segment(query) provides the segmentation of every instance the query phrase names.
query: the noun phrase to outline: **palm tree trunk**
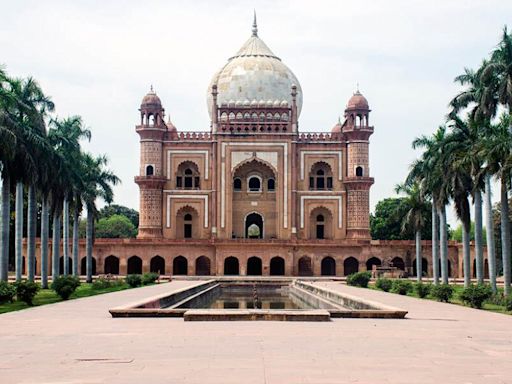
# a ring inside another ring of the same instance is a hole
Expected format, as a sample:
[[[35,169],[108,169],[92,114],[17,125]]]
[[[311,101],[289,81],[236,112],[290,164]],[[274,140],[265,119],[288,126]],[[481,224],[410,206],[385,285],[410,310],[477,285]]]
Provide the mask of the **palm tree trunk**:
[[[63,275],[67,276],[69,269],[69,230],[69,203],[67,198],[65,198],[63,204],[63,231],[62,235],[63,239]]]
[[[36,215],[37,217],[36,208],[37,203],[35,187],[33,185],[29,185],[28,190],[28,203],[27,226],[27,273],[29,281],[34,281],[35,273],[35,250],[36,228]]]
[[[471,269],[470,262],[471,264],[470,255],[470,223],[462,223],[462,232],[463,254],[463,261],[464,283],[464,287],[466,288],[470,285],[471,277]]]
[[[41,284],[43,289],[48,289],[48,249],[49,227],[49,204],[47,198],[43,197],[42,203],[41,224]]]
[[[93,238],[93,215],[92,211],[88,206],[87,211],[87,216],[86,239],[86,282],[91,284],[92,280],[92,251],[93,241],[92,236]]]
[[[484,278],[483,263],[484,265],[483,256],[482,221],[482,195],[480,190],[475,191],[475,249],[476,271],[476,275],[478,284],[482,284],[484,282]]]
[[[422,259],[421,238],[421,231],[417,230],[415,234],[416,246],[416,260],[417,278],[417,282],[421,282],[422,278]]]
[[[9,236],[10,214],[10,177],[4,172],[2,183],[1,204],[1,217],[0,256],[0,281],[7,281],[8,279],[9,248]]]
[[[16,277],[16,281],[21,281],[22,277],[23,261],[23,210],[24,197],[23,195],[24,191],[22,182],[17,182],[16,185],[15,210],[15,259]]]
[[[79,218],[78,211],[76,210],[74,211],[73,224],[72,250],[73,262],[73,275],[75,276],[79,276],[79,222]]]
[[[439,244],[438,221],[438,216],[436,210],[434,202],[432,205],[432,261],[433,277],[433,281],[434,285],[439,285]]]
[[[439,209],[440,225],[440,247],[441,269],[442,284],[448,284],[448,243],[447,234],[446,211],[446,206],[443,205],[443,207]]]
[[[510,234],[509,211],[508,200],[507,185],[508,175],[503,175],[501,179],[501,213],[500,217],[501,221],[501,230],[502,252],[502,258],[504,282],[504,290],[505,296],[510,295],[511,272],[510,257]]]
[[[492,210],[491,189],[491,179],[490,175],[486,175],[485,180],[485,199],[486,221],[486,231],[487,253],[488,262],[489,270],[489,276],[493,292],[496,293],[497,291],[496,278],[496,257],[495,252],[494,229],[494,223]]]
[[[61,220],[59,212],[57,208],[56,208],[53,214],[53,226],[52,249],[52,280],[54,281],[59,275],[60,248],[60,234]]]

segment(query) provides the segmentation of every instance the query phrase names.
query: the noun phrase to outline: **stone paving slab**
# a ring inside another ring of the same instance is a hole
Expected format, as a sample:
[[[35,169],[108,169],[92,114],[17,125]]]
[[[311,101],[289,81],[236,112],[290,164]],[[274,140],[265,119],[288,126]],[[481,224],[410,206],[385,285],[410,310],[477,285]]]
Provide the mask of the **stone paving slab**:
[[[313,383],[318,384],[337,383],[512,383],[512,317],[457,306],[345,286],[337,282],[324,284],[330,288],[408,310],[407,319],[336,319],[330,322],[312,323],[280,322],[188,322],[173,318],[111,318],[107,309],[189,286],[198,282],[182,280],[169,283],[81,299],[0,315],[0,384],[33,383],[236,383]]]

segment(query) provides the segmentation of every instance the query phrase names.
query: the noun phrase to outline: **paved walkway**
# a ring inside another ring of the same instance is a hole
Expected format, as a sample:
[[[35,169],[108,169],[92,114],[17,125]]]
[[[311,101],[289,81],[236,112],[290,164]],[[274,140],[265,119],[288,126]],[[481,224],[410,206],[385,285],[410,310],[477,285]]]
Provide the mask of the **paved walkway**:
[[[219,383],[313,383],[317,384],[330,383],[512,383],[512,317],[374,291],[347,287],[338,283],[318,283],[409,310],[408,320],[337,319],[327,323],[260,322],[185,322],[181,319],[163,318],[128,318],[112,319],[107,311],[111,307],[137,301],[145,297],[181,288],[197,282],[174,281],[164,284],[92,297],[0,315],[0,382],[4,384],[27,383]]]

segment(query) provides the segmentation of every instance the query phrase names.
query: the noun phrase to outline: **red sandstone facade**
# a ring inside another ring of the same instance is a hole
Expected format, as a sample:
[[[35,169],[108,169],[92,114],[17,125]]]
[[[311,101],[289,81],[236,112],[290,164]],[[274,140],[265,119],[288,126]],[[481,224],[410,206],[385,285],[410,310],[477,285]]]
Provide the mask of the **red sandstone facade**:
[[[390,265],[415,275],[414,244],[409,241],[371,241],[369,229],[369,194],[373,181],[369,166],[369,139],[375,129],[370,124],[370,108],[364,96],[358,91],[350,98],[344,111],[344,119],[330,131],[309,133],[299,131],[299,116],[302,103],[302,91],[295,76],[259,38],[255,23],[252,36],[214,77],[208,91],[208,106],[211,118],[210,129],[201,132],[179,131],[170,121],[166,122],[161,100],[152,89],[143,99],[140,108],[140,120],[135,129],[140,138],[140,168],[135,180],[140,189],[140,221],[138,238],[122,240],[97,239],[94,248],[93,273],[136,273],[152,271],[167,275],[331,275],[342,276],[378,265]],[[461,275],[457,245],[451,243],[449,251],[451,277]],[[423,242],[424,273],[432,275],[430,242]],[[85,258],[82,258],[82,271],[85,272]]]

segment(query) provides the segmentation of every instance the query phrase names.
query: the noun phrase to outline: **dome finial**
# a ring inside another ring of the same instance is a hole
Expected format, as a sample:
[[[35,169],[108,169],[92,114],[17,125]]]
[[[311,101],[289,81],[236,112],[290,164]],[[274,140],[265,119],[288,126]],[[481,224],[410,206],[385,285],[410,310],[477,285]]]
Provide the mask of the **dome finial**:
[[[258,32],[257,24],[256,13],[255,8],[254,11],[254,16],[252,28],[252,36],[256,37],[258,36],[257,32]]]
[[[153,85],[151,83],[150,88],[150,92],[153,93],[154,93]]]

